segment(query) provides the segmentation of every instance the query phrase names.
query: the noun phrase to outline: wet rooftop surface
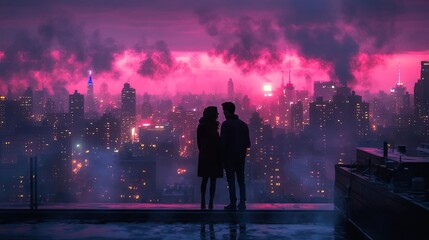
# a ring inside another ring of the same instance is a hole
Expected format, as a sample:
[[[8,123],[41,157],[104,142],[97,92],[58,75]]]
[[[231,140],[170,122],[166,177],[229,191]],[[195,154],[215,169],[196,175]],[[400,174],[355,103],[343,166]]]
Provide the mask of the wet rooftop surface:
[[[0,205],[0,239],[366,239],[360,232],[348,224],[338,213],[331,204],[247,204],[248,210],[241,212],[229,212],[223,210],[223,205],[215,205],[215,210],[200,210],[198,204],[62,204],[40,205],[37,211],[30,210],[28,205]]]
[[[121,222],[132,222],[136,221],[141,222],[210,222],[214,223],[233,222],[262,223],[292,223],[313,221],[319,222],[332,221],[338,216],[332,204],[247,204],[247,211],[236,211],[232,212],[223,210],[223,205],[215,205],[214,210],[200,210],[198,204],[52,204],[39,206],[37,210],[30,210],[28,205],[2,205],[0,211],[0,223],[16,221],[76,220],[84,221]]]
[[[37,209],[61,209],[65,210],[72,209],[100,209],[111,210],[115,209],[122,210],[130,209],[135,210],[199,210],[199,204],[168,204],[146,203],[57,203],[53,204],[39,204]],[[247,210],[334,210],[334,206],[333,203],[247,203]],[[0,204],[0,211],[10,209],[29,209],[29,203],[24,203],[20,204]],[[223,210],[224,205],[219,205],[214,205],[214,210]]]

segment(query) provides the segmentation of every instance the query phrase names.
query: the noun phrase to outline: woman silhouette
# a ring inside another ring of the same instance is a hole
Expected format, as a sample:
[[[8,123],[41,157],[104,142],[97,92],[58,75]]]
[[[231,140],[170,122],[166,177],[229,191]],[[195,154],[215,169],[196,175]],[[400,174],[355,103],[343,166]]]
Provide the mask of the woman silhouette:
[[[220,158],[219,144],[220,138],[218,131],[219,123],[217,120],[218,116],[218,112],[216,106],[209,106],[204,109],[203,116],[199,121],[199,124],[197,130],[197,142],[199,151],[198,164],[198,177],[202,177],[201,188],[201,209],[206,209],[205,196],[208,180],[210,177],[210,199],[208,208],[213,210],[213,201],[215,193],[216,183],[216,178],[223,178],[223,170]]]

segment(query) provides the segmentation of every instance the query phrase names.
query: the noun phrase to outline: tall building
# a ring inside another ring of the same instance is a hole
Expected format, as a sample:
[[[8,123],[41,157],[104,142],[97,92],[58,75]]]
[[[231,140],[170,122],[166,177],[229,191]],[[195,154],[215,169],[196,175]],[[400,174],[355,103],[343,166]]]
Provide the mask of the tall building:
[[[0,130],[4,128],[6,125],[6,97],[0,95]]]
[[[194,141],[195,139],[197,126],[198,122],[197,117],[197,111],[187,111],[181,106],[179,106],[174,108],[172,112],[168,113],[167,117],[168,121],[172,123],[173,127],[172,131],[176,134],[180,136],[179,141],[179,153],[181,157],[188,157],[195,153],[197,149]]]
[[[248,199],[252,201],[279,201],[283,196],[283,191],[281,171],[282,167],[281,157],[279,153],[279,146],[275,144],[272,128],[270,124],[264,124],[262,119],[257,112],[254,112],[249,123],[249,132],[251,143],[252,143],[246,159],[246,167],[245,171],[247,183],[249,187]]]
[[[89,73],[87,85],[86,105],[86,111],[88,114],[88,116],[92,116],[92,115],[96,114],[97,110],[95,104],[94,91],[93,84],[92,73],[90,70]]]
[[[31,120],[33,113],[33,92],[31,87],[28,87],[22,96],[19,97],[19,105],[21,110],[23,114],[23,117],[27,120]]]
[[[81,93],[80,95],[77,90],[75,90],[73,95],[69,95],[69,112],[71,120],[71,124],[74,125],[78,125],[84,122],[84,97]]]
[[[334,163],[345,163],[345,160],[350,159],[350,151],[357,142],[368,138],[369,130],[369,104],[362,101],[362,96],[356,95],[354,91],[350,93],[350,89],[346,87],[341,87],[334,96],[332,101],[323,101],[323,97],[318,97],[315,102],[310,104],[310,119],[309,132],[314,138],[316,150],[325,153],[333,154],[332,159],[336,158]]]
[[[119,149],[120,145],[120,124],[119,119],[114,118],[111,114],[106,113],[99,119],[91,119],[86,121],[85,132],[85,141],[87,149],[96,149],[100,148],[107,149]]]
[[[153,113],[153,108],[150,102],[150,95],[147,93],[145,93],[143,97],[143,103],[141,109],[141,118],[146,119],[150,119],[152,117]]]
[[[231,102],[234,98],[234,85],[232,79],[230,78],[228,82],[228,98]]]
[[[44,106],[44,110],[43,114],[45,115],[46,118],[49,114],[53,114],[55,111],[55,102],[51,99],[53,98],[48,98],[45,103]]]
[[[393,113],[399,115],[401,112],[406,106],[409,101],[409,99],[407,99],[407,92],[405,87],[401,81],[400,73],[400,69],[398,69],[398,81],[395,86],[395,87],[390,90],[390,94],[392,98],[393,102],[393,107],[392,105]]]
[[[275,121],[275,126],[290,129],[291,125],[291,104],[296,103],[296,93],[295,88],[291,81],[290,72],[289,70],[289,77],[288,82],[285,86],[284,82],[284,78],[282,73],[282,81],[279,98],[278,107],[278,116],[276,116],[278,120]]]
[[[291,105],[291,109],[290,114],[291,118],[290,123],[290,130],[293,132],[299,132],[303,131],[304,122],[303,113],[303,105],[301,101],[298,101],[298,102]]]
[[[337,87],[335,83],[331,81],[326,82],[316,81],[314,83],[314,99],[318,99],[316,98],[321,97],[325,100],[332,100],[333,96],[336,92],[337,91]]]
[[[129,83],[125,83],[121,93],[121,142],[124,143],[133,141],[133,129],[136,124],[136,92],[134,88],[131,88]]]
[[[421,61],[421,72],[420,79],[415,83],[414,90],[414,112],[416,123],[416,129],[419,134],[420,135],[425,138],[425,140],[429,139],[429,61]]]
[[[41,115],[44,115],[44,110],[45,106],[46,98],[48,95],[47,89],[46,88],[42,88],[44,89],[34,91],[33,98],[33,112],[39,119]]]

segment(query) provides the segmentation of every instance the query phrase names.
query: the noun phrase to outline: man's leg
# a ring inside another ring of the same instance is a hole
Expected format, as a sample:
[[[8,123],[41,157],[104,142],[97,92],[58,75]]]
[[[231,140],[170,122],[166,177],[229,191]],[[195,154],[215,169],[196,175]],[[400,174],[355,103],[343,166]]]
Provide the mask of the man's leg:
[[[240,202],[238,206],[239,210],[245,210],[246,208],[245,203],[246,199],[246,195],[244,173],[245,162],[244,160],[237,162],[237,172],[236,170],[237,177],[237,181],[239,186],[240,192]]]
[[[229,191],[230,203],[229,205],[225,207],[225,209],[230,210],[235,210],[236,208],[236,202],[237,200],[235,188],[235,172],[233,168],[226,168],[226,175]]]

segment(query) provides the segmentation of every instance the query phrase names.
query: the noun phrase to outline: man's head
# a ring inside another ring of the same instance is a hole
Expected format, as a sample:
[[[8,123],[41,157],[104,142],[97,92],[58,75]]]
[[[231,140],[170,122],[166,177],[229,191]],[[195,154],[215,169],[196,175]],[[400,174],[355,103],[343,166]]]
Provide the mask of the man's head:
[[[234,115],[235,111],[235,107],[234,103],[230,102],[226,102],[222,103],[222,106],[225,117],[231,116]]]

